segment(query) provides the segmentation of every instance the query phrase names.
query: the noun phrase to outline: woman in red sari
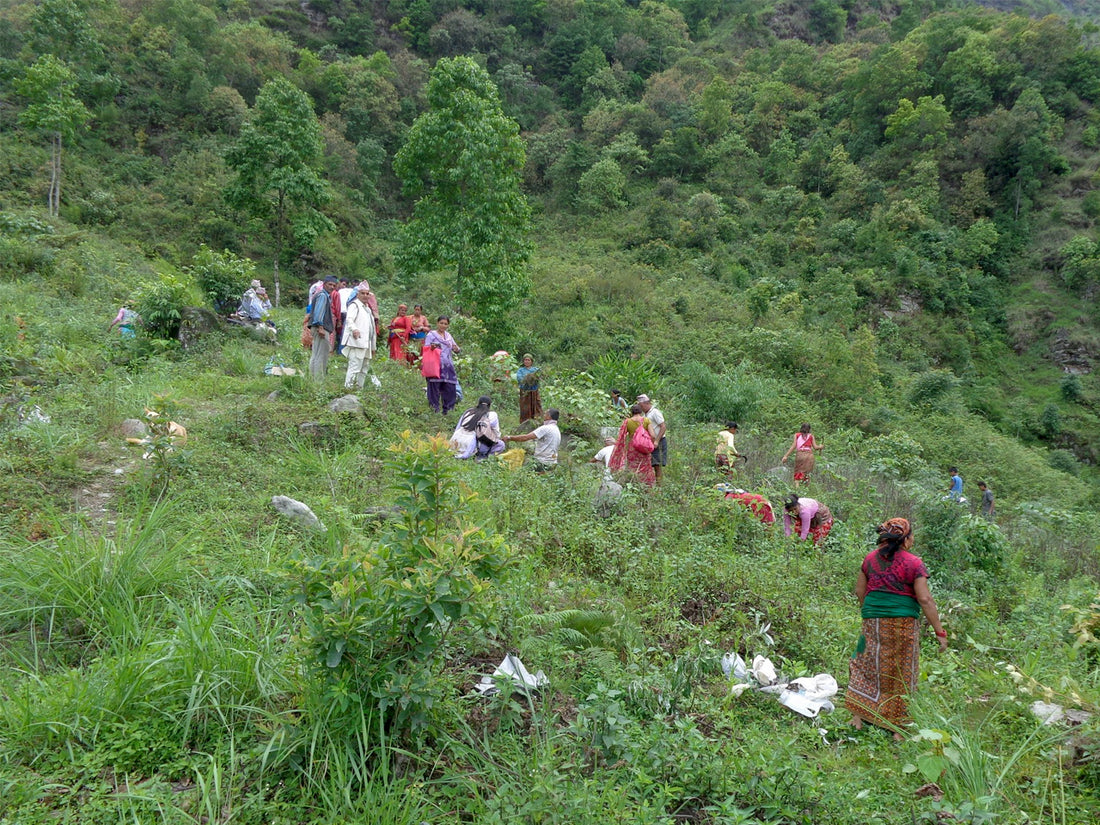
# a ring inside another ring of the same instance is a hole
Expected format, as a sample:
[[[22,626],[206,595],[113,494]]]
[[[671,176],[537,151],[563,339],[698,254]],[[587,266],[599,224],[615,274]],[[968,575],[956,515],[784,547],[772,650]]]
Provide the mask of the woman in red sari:
[[[655,485],[656,478],[651,461],[652,452],[642,452],[635,447],[633,441],[634,434],[639,427],[644,427],[654,443],[652,427],[639,405],[635,404],[630,409],[630,416],[621,425],[618,436],[609,464],[610,470],[617,471],[627,469],[646,485],[651,487]]]
[[[399,361],[403,360],[408,363],[406,350],[412,329],[412,319],[406,315],[408,305],[400,304],[397,316],[391,322],[389,326],[389,356],[391,361]]]

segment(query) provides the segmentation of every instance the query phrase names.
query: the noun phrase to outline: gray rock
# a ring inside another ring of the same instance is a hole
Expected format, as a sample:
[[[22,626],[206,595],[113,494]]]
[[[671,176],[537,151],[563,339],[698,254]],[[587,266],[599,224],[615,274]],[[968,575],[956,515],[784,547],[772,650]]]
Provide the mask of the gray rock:
[[[597,513],[600,517],[605,517],[609,516],[621,498],[623,493],[623,487],[615,481],[609,480],[604,480],[597,492],[594,501]]]
[[[352,394],[348,394],[334,400],[328,405],[328,410],[337,413],[351,413],[356,414],[362,412],[362,406],[357,396]]]
[[[297,500],[284,496],[272,496],[271,505],[281,514],[296,521],[304,527],[320,532],[325,532],[327,528],[307,505]]]
[[[273,402],[278,400],[280,396],[280,390],[275,390],[267,395],[266,400],[270,402]]]
[[[367,521],[380,522],[400,518],[404,512],[401,507],[395,505],[393,506],[382,506],[365,508],[362,514]]]
[[[120,428],[123,436],[127,438],[142,438],[148,435],[148,428],[145,422],[138,419],[130,418],[123,421]]]
[[[204,336],[224,328],[224,323],[220,317],[212,311],[201,307],[184,307],[181,311],[180,327],[178,336],[183,349],[188,349]]]

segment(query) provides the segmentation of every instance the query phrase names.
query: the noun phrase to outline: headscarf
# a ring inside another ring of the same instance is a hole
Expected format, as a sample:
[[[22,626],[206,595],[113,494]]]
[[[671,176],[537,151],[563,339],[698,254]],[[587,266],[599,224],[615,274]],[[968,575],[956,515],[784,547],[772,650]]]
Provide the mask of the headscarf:
[[[911,547],[913,542],[911,526],[908,520],[900,517],[890,519],[878,526],[879,539],[877,549],[885,558],[890,559],[900,550],[907,550]]]
[[[492,399],[488,396],[480,396],[476,406],[465,411],[462,415],[459,421],[459,426],[470,432],[474,432],[482,419],[489,413]]]

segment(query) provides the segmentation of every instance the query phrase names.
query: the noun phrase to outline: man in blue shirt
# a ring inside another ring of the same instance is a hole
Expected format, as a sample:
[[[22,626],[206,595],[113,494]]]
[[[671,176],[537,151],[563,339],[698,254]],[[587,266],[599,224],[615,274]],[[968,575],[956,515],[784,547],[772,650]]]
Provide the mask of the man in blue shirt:
[[[956,467],[950,467],[949,472],[951,477],[951,481],[948,490],[948,497],[953,501],[958,502],[962,499],[963,487],[963,481]]]

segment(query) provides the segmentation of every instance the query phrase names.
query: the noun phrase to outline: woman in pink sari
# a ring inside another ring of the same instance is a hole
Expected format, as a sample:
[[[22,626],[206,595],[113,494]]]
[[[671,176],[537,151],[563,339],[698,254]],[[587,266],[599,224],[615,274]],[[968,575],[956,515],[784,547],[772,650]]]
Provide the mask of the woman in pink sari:
[[[609,464],[610,470],[617,471],[627,469],[648,486],[655,486],[656,478],[651,461],[652,446],[655,442],[650,424],[639,405],[635,404],[630,409],[630,416],[621,425],[618,436]],[[651,444],[648,452],[637,449],[634,443],[634,435],[639,427],[644,427],[649,434]]]

